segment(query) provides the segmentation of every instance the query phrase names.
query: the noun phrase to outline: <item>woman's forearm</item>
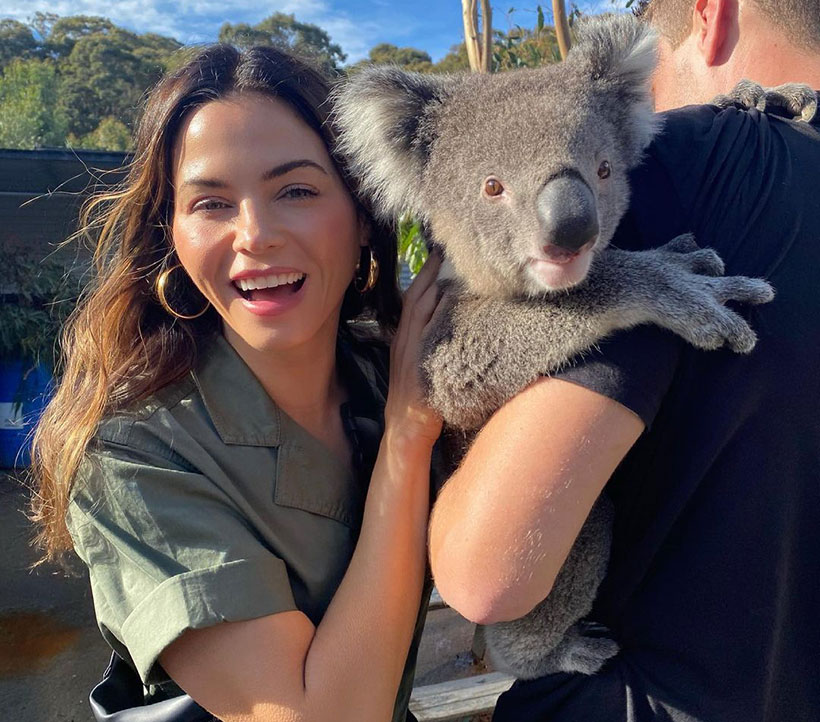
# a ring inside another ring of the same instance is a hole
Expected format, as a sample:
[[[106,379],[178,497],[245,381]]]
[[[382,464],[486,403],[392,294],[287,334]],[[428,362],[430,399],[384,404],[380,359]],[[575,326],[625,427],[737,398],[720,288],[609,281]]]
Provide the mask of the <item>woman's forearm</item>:
[[[305,718],[383,722],[390,718],[415,625],[425,573],[427,519],[429,508],[429,479],[431,447],[388,428],[383,439],[368,493],[360,536],[349,567],[310,644],[304,666]]]

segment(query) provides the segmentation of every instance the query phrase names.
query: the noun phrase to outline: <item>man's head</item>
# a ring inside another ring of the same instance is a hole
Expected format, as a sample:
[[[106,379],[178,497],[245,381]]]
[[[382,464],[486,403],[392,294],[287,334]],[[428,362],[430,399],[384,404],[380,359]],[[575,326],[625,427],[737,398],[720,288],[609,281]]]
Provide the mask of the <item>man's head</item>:
[[[654,82],[656,108],[662,110],[693,103],[707,102],[717,94],[729,92],[740,79],[748,78],[768,87],[788,82],[801,82],[820,87],[820,0],[647,0],[640,12],[660,33],[660,61]]]

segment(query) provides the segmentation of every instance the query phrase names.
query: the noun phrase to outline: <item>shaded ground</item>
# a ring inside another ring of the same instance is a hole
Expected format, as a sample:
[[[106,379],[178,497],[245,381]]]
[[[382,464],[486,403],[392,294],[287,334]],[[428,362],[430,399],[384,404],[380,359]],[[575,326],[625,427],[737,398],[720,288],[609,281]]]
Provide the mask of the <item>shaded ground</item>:
[[[16,722],[93,722],[86,696],[106,666],[109,652],[96,627],[88,583],[79,565],[73,578],[46,565],[31,571],[36,555],[29,545],[31,527],[22,513],[25,497],[18,481],[0,472],[0,658],[0,719]],[[419,655],[416,684],[430,684],[482,672],[483,668],[472,663],[470,651],[474,627],[448,608],[429,612]]]

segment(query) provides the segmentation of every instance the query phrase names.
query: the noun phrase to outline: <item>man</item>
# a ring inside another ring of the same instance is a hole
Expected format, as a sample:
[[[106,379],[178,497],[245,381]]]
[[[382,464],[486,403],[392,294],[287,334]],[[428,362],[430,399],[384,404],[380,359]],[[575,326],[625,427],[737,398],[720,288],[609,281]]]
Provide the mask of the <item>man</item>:
[[[752,722],[820,719],[820,625],[815,621],[820,604],[820,295],[820,192],[820,126],[785,121],[759,113],[697,105],[667,114],[664,131],[633,178],[633,203],[612,244],[634,250],[658,245],[691,230],[701,245],[717,248],[731,274],[767,277],[779,293],[769,305],[741,309],[760,336],[751,355],[696,351],[658,328],[640,328],[618,336],[559,377],[541,380],[502,407],[482,430],[462,465],[441,492],[431,520],[430,546],[433,571],[443,597],[467,617],[484,624],[521,617],[546,595],[591,506],[605,485],[617,507],[612,558],[590,619],[608,626],[622,650],[594,676],[560,674],[517,684],[498,701],[497,720]],[[747,76],[768,86],[795,81],[820,87],[820,5],[811,0],[651,0],[646,14],[662,35],[661,61],[655,84],[658,109],[707,100]]]

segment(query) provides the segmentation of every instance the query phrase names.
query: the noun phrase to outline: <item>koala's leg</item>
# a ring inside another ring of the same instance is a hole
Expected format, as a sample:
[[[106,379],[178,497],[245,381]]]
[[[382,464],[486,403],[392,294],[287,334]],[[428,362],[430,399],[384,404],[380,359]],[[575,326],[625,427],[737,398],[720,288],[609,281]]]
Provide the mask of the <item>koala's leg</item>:
[[[590,674],[598,670],[605,661],[618,652],[617,642],[599,632],[585,634],[585,624],[578,622],[590,613],[600,583],[606,572],[610,551],[613,514],[611,500],[602,495],[593,507],[553,585],[549,595],[526,616],[518,620],[488,626],[486,630],[487,645],[493,665],[509,672],[522,679],[529,679],[560,671]]]

